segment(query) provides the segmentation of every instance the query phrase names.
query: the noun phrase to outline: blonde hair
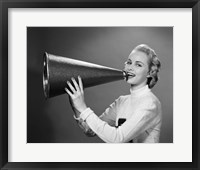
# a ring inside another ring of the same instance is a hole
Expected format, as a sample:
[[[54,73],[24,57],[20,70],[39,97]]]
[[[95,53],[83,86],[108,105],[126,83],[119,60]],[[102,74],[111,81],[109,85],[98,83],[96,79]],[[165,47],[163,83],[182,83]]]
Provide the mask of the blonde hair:
[[[147,85],[148,83],[149,88],[153,88],[154,86],[157,82],[159,78],[158,77],[158,73],[160,70],[161,64],[154,50],[147,45],[146,44],[142,44],[137,46],[133,49],[135,50],[143,52],[149,57],[149,76],[147,80]]]

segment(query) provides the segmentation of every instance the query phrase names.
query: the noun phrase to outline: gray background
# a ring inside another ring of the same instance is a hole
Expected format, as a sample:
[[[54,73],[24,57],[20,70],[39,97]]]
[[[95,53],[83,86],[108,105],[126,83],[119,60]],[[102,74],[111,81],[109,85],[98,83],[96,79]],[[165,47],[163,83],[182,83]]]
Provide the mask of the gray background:
[[[78,126],[76,122],[73,118],[73,112],[69,103],[67,94],[45,100],[43,90],[42,78],[43,70],[43,55],[45,51],[52,54],[68,57],[98,64],[123,70],[126,59],[134,47],[142,43],[147,44],[155,50],[158,56],[161,61],[162,67],[160,74],[159,73],[160,80],[152,90],[160,100],[162,104],[163,116],[163,121],[160,142],[165,143],[173,143],[173,27],[58,27],[28,27],[27,30],[27,143],[100,143],[103,141],[97,137],[87,137]],[[87,105],[93,109],[98,116],[117,98],[121,95],[129,94],[130,85],[123,81],[118,81],[85,89],[85,98]]]

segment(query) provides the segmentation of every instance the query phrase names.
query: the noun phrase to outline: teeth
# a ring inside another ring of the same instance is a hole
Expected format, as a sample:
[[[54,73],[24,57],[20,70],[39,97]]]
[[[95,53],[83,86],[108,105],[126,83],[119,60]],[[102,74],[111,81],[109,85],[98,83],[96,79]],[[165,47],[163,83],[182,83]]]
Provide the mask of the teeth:
[[[130,73],[128,73],[128,76],[134,77],[135,75],[136,74]]]

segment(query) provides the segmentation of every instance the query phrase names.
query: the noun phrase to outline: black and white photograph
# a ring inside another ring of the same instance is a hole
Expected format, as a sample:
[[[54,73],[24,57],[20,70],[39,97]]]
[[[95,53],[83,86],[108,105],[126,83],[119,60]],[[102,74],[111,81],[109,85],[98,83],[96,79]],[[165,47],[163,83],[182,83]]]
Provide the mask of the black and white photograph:
[[[174,143],[173,128],[173,53],[173,27],[121,27],[114,27],[27,27],[27,143],[156,143]]]
[[[0,0],[0,35],[1,39],[0,48],[0,59],[1,67],[0,86],[1,91],[0,104],[1,112],[0,127],[0,169],[118,169],[189,169],[199,169],[199,118],[198,113],[199,63],[199,32],[200,4],[199,0],[146,1],[100,0],[95,1],[41,0]]]

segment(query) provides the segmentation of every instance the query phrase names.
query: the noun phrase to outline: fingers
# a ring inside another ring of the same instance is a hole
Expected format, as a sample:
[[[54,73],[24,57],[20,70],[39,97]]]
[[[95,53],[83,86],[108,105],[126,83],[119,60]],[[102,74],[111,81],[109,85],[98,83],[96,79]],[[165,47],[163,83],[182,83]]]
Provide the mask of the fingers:
[[[66,87],[65,90],[71,98],[72,96],[73,98],[73,95]]]
[[[76,89],[76,91],[80,91],[80,90],[79,86],[74,78],[71,79]]]
[[[76,92],[80,92],[83,93],[83,84],[80,76],[78,76],[78,79],[79,85],[74,78],[71,78],[72,81],[74,85],[74,87],[68,80],[67,83],[70,89],[65,88],[65,90],[70,96],[76,93]]]
[[[83,85],[82,80],[80,76],[78,76],[79,85],[81,93],[82,92],[83,94]]]
[[[68,80],[67,83],[69,87],[72,91],[74,94],[76,90],[74,88]]]

